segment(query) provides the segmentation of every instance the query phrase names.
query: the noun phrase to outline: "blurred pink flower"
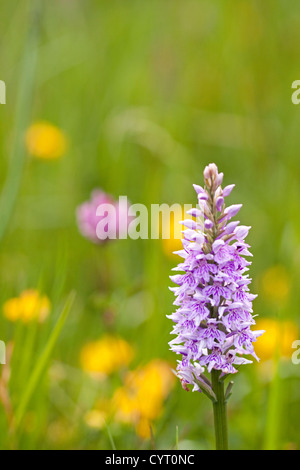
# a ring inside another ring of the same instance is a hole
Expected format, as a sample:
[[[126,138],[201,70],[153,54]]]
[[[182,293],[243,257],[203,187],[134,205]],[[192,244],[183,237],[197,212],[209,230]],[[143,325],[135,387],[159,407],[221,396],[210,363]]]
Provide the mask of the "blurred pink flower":
[[[78,207],[76,212],[79,231],[87,239],[97,244],[102,244],[111,239],[122,238],[126,238],[128,226],[130,219],[128,215],[129,204],[128,203],[127,198],[121,198],[117,201],[109,194],[106,193],[99,189],[97,189],[92,192],[90,200],[85,202]]]

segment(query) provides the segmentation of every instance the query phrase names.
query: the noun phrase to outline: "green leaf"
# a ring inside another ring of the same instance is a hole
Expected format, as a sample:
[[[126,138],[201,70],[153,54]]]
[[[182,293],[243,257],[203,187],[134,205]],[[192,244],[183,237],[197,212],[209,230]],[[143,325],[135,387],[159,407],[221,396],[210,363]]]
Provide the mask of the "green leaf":
[[[213,402],[217,402],[217,398],[211,387],[211,386],[204,382],[201,382],[194,376],[195,381],[199,387],[202,392]]]
[[[225,396],[225,402],[227,403],[228,400],[232,394],[232,390],[234,383],[233,381],[230,381],[226,389]]]

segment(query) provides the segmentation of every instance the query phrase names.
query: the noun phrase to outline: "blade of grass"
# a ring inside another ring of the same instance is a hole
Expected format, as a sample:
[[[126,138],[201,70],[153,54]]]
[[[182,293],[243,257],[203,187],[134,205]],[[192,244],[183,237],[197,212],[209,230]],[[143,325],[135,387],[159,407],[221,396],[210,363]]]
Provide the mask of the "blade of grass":
[[[16,411],[14,423],[14,432],[18,429],[26,412],[29,402],[39,383],[41,377],[47,366],[48,361],[64,325],[67,317],[72,307],[75,298],[75,294],[73,291],[69,296],[54,328],[44,349],[44,350],[36,364],[26,386],[22,397],[19,405]]]
[[[25,47],[20,74],[20,82],[17,100],[14,138],[7,176],[0,199],[0,213],[1,217],[0,232],[0,240],[2,240],[7,228],[13,212],[19,191],[22,178],[24,163],[26,155],[24,141],[24,134],[29,122],[33,96],[37,59],[38,40],[40,29],[40,16],[42,5],[42,0],[37,0],[31,13],[32,17],[29,26],[29,32],[25,43]]]
[[[37,333],[37,323],[33,322],[30,326],[30,328],[26,328],[25,332],[25,336],[20,346],[21,346],[18,352],[17,358],[18,362],[18,367],[16,368],[18,371],[18,391],[22,390],[22,384],[26,383],[26,379],[28,376],[32,362],[32,359],[34,355],[35,349],[35,341]]]
[[[282,383],[280,375],[280,364],[278,356],[274,359],[273,368],[273,377],[272,381],[270,385],[269,396],[267,411],[265,431],[264,446],[264,450],[278,450],[278,445],[280,432],[280,428],[282,407],[283,406],[282,401],[283,394],[282,391]]]
[[[117,450],[116,447],[114,440],[109,427],[106,421],[104,420],[105,425],[108,436],[112,449],[112,450],[116,451]]]

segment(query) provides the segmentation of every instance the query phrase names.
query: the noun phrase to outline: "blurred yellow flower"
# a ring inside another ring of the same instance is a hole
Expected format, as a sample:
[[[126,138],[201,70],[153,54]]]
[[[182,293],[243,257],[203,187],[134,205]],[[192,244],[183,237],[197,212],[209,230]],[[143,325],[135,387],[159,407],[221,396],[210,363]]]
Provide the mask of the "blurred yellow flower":
[[[290,358],[293,352],[292,345],[293,342],[298,339],[298,328],[296,324],[290,321],[279,321],[271,319],[264,319],[258,321],[255,329],[261,330],[265,330],[264,335],[258,338],[255,347],[255,351],[261,360],[266,360],[270,359],[278,354],[281,358]]]
[[[103,410],[93,409],[95,410],[92,410],[87,413],[86,414],[84,418],[87,425],[92,428],[97,429],[101,429],[105,426],[106,416],[107,418],[107,413]]]
[[[26,144],[28,152],[33,156],[40,159],[46,159],[48,160],[60,158],[64,155],[67,149],[67,140],[65,135],[59,128],[52,124],[45,121],[41,121],[33,124],[29,127],[26,133]]]
[[[133,357],[134,353],[133,348],[126,341],[121,338],[108,335],[100,339],[100,340],[89,343],[84,346],[81,351],[80,358],[82,369],[87,372],[99,375],[108,375],[124,366],[128,366]]]
[[[291,282],[290,277],[285,267],[281,265],[277,265],[271,267],[264,272],[262,278],[262,287],[263,295],[269,300],[282,303],[288,298],[290,292],[291,286]]]
[[[150,421],[146,418],[142,417],[140,417],[135,427],[136,433],[140,438],[145,439],[149,439],[151,436],[151,428],[153,428],[153,426]]]
[[[46,319],[49,314],[51,306],[49,299],[45,296],[41,296],[38,290],[26,290],[21,293],[19,297],[12,298],[5,302],[3,306],[3,310],[4,316],[8,319],[13,322],[20,320],[24,323],[28,323],[35,320],[42,322]]]
[[[120,422],[134,424],[137,434],[142,438],[150,438],[150,426],[153,420],[157,418],[162,412],[164,399],[167,397],[173,385],[175,378],[168,363],[159,359],[155,359],[145,366],[127,374],[125,378],[124,386],[116,390],[112,399],[116,420]]]
[[[182,231],[184,228],[179,222],[188,217],[184,213],[184,208],[179,208],[170,213],[170,218],[169,220],[162,218],[162,224],[166,224],[166,223],[170,224],[170,238],[162,238],[162,247],[165,254],[169,257],[174,257],[173,252],[177,251],[182,249]],[[165,229],[167,232],[168,227],[161,226],[161,233],[164,233]]]

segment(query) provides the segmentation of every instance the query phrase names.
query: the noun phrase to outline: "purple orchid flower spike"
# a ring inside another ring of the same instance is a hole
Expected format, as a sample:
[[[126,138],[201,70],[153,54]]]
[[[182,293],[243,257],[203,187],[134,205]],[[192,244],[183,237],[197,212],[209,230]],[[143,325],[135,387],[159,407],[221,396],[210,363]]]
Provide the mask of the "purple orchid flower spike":
[[[222,189],[223,173],[219,173],[216,164],[209,164],[204,171],[204,187],[194,185],[199,204],[198,208],[188,212],[197,220],[195,222],[187,221],[181,223],[189,229],[183,231],[183,250],[180,255],[185,259],[175,269],[186,274],[171,276],[172,281],[179,287],[171,288],[175,295],[174,305],[178,307],[176,311],[168,317],[175,323],[172,333],[177,339],[170,342],[170,349],[182,357],[178,364],[176,372],[185,390],[189,390],[188,386],[192,385],[194,391],[204,392],[214,403],[217,448],[227,448],[226,401],[231,392],[232,382],[228,385],[228,391],[224,393],[224,380],[228,375],[237,373],[239,365],[251,363],[250,357],[257,359],[253,344],[264,331],[251,331],[255,322],[252,312],[252,301],[255,297],[249,290],[250,279],[247,272],[251,263],[245,258],[252,256],[245,241],[250,228],[230,220],[238,213],[243,205],[235,204],[226,208],[225,199],[231,192],[235,185],[229,185]],[[206,376],[211,373],[211,382]]]

